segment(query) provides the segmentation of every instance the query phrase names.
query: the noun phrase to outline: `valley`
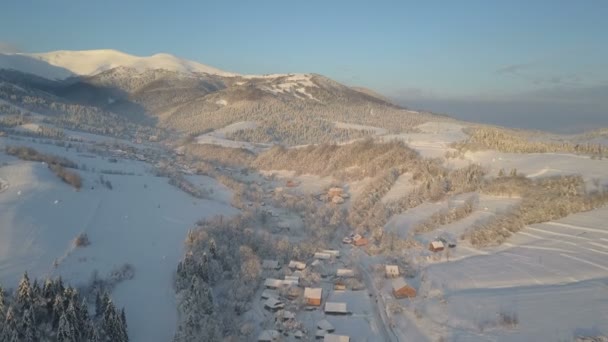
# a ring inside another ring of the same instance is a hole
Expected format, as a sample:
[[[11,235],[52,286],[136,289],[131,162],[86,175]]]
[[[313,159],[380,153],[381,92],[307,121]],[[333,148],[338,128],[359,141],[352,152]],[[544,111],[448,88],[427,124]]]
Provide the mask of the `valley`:
[[[2,57],[0,62],[25,67],[0,69],[0,283],[5,290],[16,287],[24,272],[36,279],[59,278],[75,287],[92,306],[98,293],[109,292],[116,307],[125,309],[129,341],[310,341],[348,336],[353,341],[468,341],[572,340],[608,334],[608,161],[604,134],[557,137],[478,124],[401,108],[372,93],[348,87],[317,74],[239,75],[161,54],[141,59],[116,52],[86,52],[92,63],[71,67],[80,55],[65,51],[40,56]],[[87,244],[75,243],[85,233]]]

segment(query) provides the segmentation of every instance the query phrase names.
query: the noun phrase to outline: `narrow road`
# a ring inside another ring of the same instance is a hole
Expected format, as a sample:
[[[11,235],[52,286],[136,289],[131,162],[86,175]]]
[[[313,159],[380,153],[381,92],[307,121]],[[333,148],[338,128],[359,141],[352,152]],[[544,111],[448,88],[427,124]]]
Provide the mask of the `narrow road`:
[[[386,309],[386,305],[383,298],[373,282],[373,278],[368,269],[368,264],[361,263],[361,256],[362,252],[357,248],[352,249],[352,255],[356,257],[355,262],[359,271],[368,290],[372,296],[372,306],[374,310],[375,317],[384,341],[394,341],[398,342],[399,340],[392,328],[390,321],[387,316]]]

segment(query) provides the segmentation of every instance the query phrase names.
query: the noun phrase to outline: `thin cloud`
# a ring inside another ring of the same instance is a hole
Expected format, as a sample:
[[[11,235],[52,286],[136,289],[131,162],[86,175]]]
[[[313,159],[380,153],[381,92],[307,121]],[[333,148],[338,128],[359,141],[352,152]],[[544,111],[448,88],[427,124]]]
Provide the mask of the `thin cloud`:
[[[496,70],[496,73],[501,74],[520,74],[521,72],[534,66],[534,63],[522,63],[518,64],[512,64],[504,66]]]

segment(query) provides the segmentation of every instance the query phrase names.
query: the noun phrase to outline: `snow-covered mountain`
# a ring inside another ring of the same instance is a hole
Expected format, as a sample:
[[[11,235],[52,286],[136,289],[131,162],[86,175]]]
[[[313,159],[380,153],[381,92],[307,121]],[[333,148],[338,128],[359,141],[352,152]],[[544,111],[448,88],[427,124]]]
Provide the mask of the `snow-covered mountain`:
[[[202,73],[227,77],[237,76],[237,74],[224,71],[196,62],[179,58],[169,54],[161,53],[146,57],[140,57],[109,49],[101,50],[69,51],[64,50],[42,53],[28,53],[0,54],[0,69],[11,69],[32,74],[50,79],[63,79],[73,76],[90,76],[119,67],[131,68],[140,71],[160,69],[183,73]]]

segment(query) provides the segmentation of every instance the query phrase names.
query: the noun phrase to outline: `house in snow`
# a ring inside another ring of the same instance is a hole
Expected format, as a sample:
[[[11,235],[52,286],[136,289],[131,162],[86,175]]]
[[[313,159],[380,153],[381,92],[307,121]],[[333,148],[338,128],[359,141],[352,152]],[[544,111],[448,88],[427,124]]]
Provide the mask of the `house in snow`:
[[[268,289],[276,289],[280,288],[283,284],[283,281],[279,279],[269,278],[267,278],[264,283],[265,287]]]
[[[326,302],[325,305],[324,311],[326,314],[330,314],[341,315],[348,314],[347,305],[345,302]]]
[[[350,337],[345,335],[327,334],[325,334],[324,337],[323,341],[326,342],[350,342]]]
[[[385,268],[385,276],[388,278],[395,278],[399,276],[399,267],[396,265],[386,265]]]
[[[259,335],[258,340],[258,342],[272,342],[279,341],[281,336],[279,332],[275,330],[265,330]]]
[[[326,250],[322,250],[321,253],[326,253],[332,256],[332,257],[339,258],[340,256],[340,252],[338,250],[328,249],[324,249]]]
[[[275,312],[279,310],[284,308],[284,303],[283,303],[278,299],[273,297],[269,297],[264,303],[264,308],[271,311]]]
[[[392,286],[392,290],[393,294],[397,299],[406,298],[412,298],[416,296],[416,289],[408,285],[406,281],[402,278],[398,278],[393,281]]]
[[[350,269],[337,269],[336,274],[336,276],[341,277],[347,278],[348,277],[354,277],[354,271]]]
[[[263,299],[267,299],[271,297],[278,298],[279,296],[278,292],[275,290],[268,289],[264,289],[261,295],[262,300]]]
[[[280,266],[278,261],[276,260],[272,260],[264,259],[262,263],[262,268],[266,270],[276,270],[280,269]]]
[[[288,267],[293,270],[304,270],[306,267],[306,263],[298,261],[292,260],[289,263]]]
[[[298,286],[299,282],[299,277],[297,276],[285,276],[283,281],[283,285],[286,286]]]
[[[322,260],[326,260],[331,259],[331,254],[322,252],[317,252],[314,254],[314,258],[317,259]]]
[[[334,330],[335,330],[333,326],[328,320],[324,319],[318,322],[317,323],[317,329],[325,331],[328,333],[334,332]]]
[[[306,287],[304,291],[304,295],[306,302],[307,305],[312,306],[320,306],[321,304],[322,292],[322,288],[312,288]]]
[[[439,241],[432,241],[429,246],[429,250],[433,252],[439,252],[444,250],[444,246],[443,242]]]

